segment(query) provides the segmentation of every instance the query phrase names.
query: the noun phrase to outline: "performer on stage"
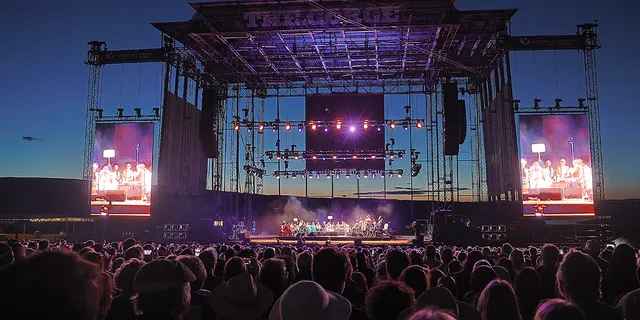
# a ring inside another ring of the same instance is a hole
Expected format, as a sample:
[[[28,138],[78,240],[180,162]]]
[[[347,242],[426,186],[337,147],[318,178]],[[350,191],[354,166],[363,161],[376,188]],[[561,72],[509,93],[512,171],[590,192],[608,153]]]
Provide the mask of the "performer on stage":
[[[521,177],[523,186],[528,187],[529,187],[529,168],[527,168],[527,160],[523,158],[520,160],[521,168]]]
[[[546,160],[543,169],[543,178],[545,186],[549,187],[553,183],[555,175],[555,172],[553,168],[552,163],[550,160]]]
[[[559,166],[556,169],[556,182],[563,182],[567,180],[570,176],[571,168],[566,164],[566,160],[562,157],[559,162],[560,162]]]

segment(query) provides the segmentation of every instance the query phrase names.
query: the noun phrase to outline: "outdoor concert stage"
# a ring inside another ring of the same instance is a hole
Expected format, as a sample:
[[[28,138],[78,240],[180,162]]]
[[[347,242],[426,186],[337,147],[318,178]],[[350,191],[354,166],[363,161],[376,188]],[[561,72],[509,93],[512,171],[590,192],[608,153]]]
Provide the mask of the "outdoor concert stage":
[[[413,236],[401,235],[371,238],[347,236],[307,236],[299,238],[274,235],[250,235],[245,238],[250,244],[273,245],[277,245],[284,244],[293,245],[301,243],[309,245],[324,245],[328,244],[339,245],[357,245],[380,246],[405,246],[413,244],[415,237]]]

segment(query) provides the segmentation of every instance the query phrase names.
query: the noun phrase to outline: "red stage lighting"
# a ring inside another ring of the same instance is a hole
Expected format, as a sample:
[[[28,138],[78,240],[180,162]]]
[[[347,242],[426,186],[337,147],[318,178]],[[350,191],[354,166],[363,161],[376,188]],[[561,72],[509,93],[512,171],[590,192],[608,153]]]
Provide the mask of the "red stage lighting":
[[[260,123],[258,128],[261,133],[264,129],[264,124]]]
[[[391,121],[390,123],[390,127],[393,129],[395,129],[396,126],[394,121]]]
[[[422,122],[420,121],[419,120],[416,124],[417,129],[418,128],[422,128],[423,126]]]
[[[342,128],[342,124],[339,120],[336,124],[336,129],[340,130]]]
[[[286,123],[285,128],[285,130],[289,131],[290,129],[291,131],[291,124],[290,123]]]
[[[363,125],[363,129],[366,129],[364,130],[368,129],[368,125],[369,126],[367,121],[365,121]]]
[[[316,130],[317,126],[315,123],[312,123],[311,125],[311,129],[314,130]]]

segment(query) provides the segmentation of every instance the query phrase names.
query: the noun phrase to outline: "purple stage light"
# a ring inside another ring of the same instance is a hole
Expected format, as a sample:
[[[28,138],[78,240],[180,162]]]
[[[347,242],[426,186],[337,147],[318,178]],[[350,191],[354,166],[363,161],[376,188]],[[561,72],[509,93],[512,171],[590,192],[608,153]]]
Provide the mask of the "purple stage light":
[[[356,129],[354,125],[351,125],[349,129],[350,132],[352,133],[356,131]]]

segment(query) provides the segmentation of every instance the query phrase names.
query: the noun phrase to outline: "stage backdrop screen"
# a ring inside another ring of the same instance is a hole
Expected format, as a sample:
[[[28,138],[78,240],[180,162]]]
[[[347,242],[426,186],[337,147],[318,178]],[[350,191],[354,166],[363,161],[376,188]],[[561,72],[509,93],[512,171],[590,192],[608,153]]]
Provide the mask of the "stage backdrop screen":
[[[91,208],[92,214],[127,215],[125,214],[150,215],[154,135],[154,122],[119,122],[117,123],[96,123],[95,142],[93,152],[91,191]]]
[[[313,153],[326,153],[330,154],[334,152],[345,155],[358,152],[369,152],[382,154],[384,152],[385,138],[384,126],[377,127],[369,126],[365,130],[364,123],[384,122],[384,94],[317,94],[307,96],[305,117],[307,122],[306,133],[306,151]],[[364,170],[385,170],[384,158],[362,160],[346,157],[334,159],[329,156],[325,158],[306,159],[307,170],[359,169]],[[318,126],[314,128],[310,124],[317,121],[340,121],[340,129],[336,124],[324,127]]]
[[[523,209],[525,215],[559,215],[594,214],[592,171],[589,128],[588,118],[586,114],[549,114],[545,115],[519,115],[519,144],[521,168],[521,178],[523,194]]]

